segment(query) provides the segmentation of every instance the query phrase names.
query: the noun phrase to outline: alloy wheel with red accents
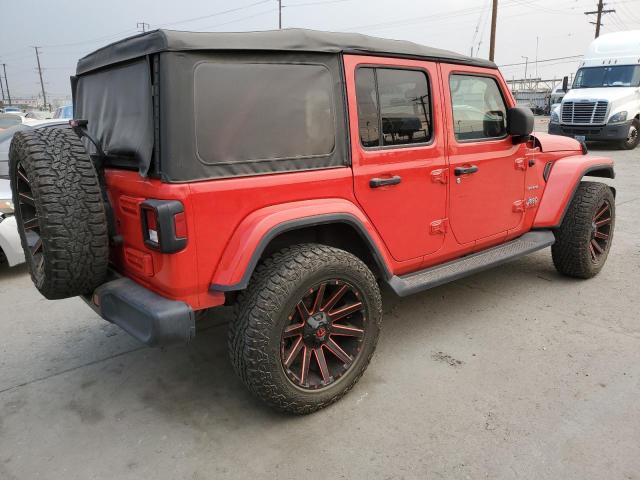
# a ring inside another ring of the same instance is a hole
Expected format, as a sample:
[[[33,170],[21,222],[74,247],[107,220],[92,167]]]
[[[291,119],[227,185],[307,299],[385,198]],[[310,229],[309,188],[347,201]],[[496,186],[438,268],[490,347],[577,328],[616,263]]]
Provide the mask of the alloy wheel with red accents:
[[[229,348],[232,364],[250,391],[273,408],[290,413],[305,414],[325,407],[338,400],[352,388],[366,369],[375,349],[381,326],[382,306],[380,291],[375,276],[362,261],[350,253],[333,247],[315,244],[302,244],[286,248],[272,255],[258,266],[247,289],[237,300],[236,320],[229,325]]]
[[[307,389],[316,389],[328,386],[335,382],[351,368],[361,351],[367,325],[363,296],[357,288],[341,280],[331,279],[320,283],[307,291],[288,317],[289,323],[282,332],[281,347],[281,358],[283,367],[287,376],[296,386]]]

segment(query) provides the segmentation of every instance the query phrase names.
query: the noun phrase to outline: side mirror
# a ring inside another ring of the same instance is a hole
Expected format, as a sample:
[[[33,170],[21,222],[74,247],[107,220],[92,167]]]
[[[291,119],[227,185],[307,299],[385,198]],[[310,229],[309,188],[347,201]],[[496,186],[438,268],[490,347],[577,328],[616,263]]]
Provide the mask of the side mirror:
[[[565,93],[568,91],[568,76],[564,76],[563,78],[562,89]]]
[[[534,129],[534,116],[530,108],[516,106],[507,110],[507,131],[509,135],[511,135],[514,144],[523,143],[528,141],[530,135]]]

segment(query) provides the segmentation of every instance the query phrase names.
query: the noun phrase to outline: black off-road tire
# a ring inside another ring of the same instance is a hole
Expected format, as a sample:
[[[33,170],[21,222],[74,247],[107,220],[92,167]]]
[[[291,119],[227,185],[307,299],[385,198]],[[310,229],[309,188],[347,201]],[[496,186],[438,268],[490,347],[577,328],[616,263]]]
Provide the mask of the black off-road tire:
[[[382,303],[379,287],[373,274],[361,260],[346,251],[318,244],[303,244],[286,248],[268,258],[256,268],[248,288],[238,297],[235,320],[230,324],[228,342],[230,358],[236,372],[251,392],[270,406],[280,411],[295,414],[308,414],[330,405],[340,399],[355,385],[366,369],[374,352],[381,326],[382,314]],[[280,358],[280,338],[286,323],[288,314],[311,285],[329,278],[341,278],[357,287],[366,301],[367,331],[361,352],[350,369],[334,383],[318,391],[308,391],[295,386],[285,374]]]
[[[640,119],[634,118],[630,127],[629,135],[627,139],[621,141],[619,145],[621,149],[628,150],[632,150],[636,148],[640,143]]]
[[[90,293],[103,282],[106,277],[109,257],[107,220],[99,180],[93,164],[82,143],[70,128],[42,128],[15,133],[10,149],[10,176],[18,228],[26,260],[33,282],[40,292],[48,299],[60,299]],[[37,251],[27,241],[27,229],[37,231],[42,244]],[[35,208],[35,230],[32,222],[26,230],[24,224],[26,212],[32,215]],[[33,205],[25,203],[24,191],[28,191]]]
[[[560,227],[555,233],[556,241],[551,249],[553,262],[558,272],[571,277],[585,279],[591,278],[598,274],[606,262],[613,238],[615,222],[615,199],[611,188],[605,184],[597,182],[581,182],[571,202]],[[594,259],[590,250],[590,245],[594,232],[594,217],[606,202],[609,204],[611,220],[608,230],[608,240],[602,254]]]

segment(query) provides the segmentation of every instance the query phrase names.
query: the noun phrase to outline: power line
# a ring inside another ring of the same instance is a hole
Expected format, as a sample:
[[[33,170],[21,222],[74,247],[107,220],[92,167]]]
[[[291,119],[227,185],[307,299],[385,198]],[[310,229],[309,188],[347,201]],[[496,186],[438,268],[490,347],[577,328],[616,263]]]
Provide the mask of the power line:
[[[572,56],[561,57],[546,59],[538,60],[538,63],[543,63],[547,62],[560,60],[577,59],[582,57],[582,55],[576,55]],[[519,66],[524,65],[527,63],[525,62],[518,62],[520,63],[515,63],[498,65],[500,68],[504,67]]]

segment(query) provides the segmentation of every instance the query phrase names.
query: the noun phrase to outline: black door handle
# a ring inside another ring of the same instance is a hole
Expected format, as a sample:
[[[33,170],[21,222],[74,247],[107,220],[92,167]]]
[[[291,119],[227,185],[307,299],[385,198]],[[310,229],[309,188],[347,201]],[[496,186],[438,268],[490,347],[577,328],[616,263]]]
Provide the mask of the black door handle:
[[[473,165],[469,167],[456,167],[454,170],[454,174],[457,176],[468,174],[472,174],[478,172],[479,168],[475,165]]]
[[[395,185],[399,184],[401,181],[401,177],[397,175],[389,178],[371,178],[369,184],[371,188],[375,188],[384,186]]]

